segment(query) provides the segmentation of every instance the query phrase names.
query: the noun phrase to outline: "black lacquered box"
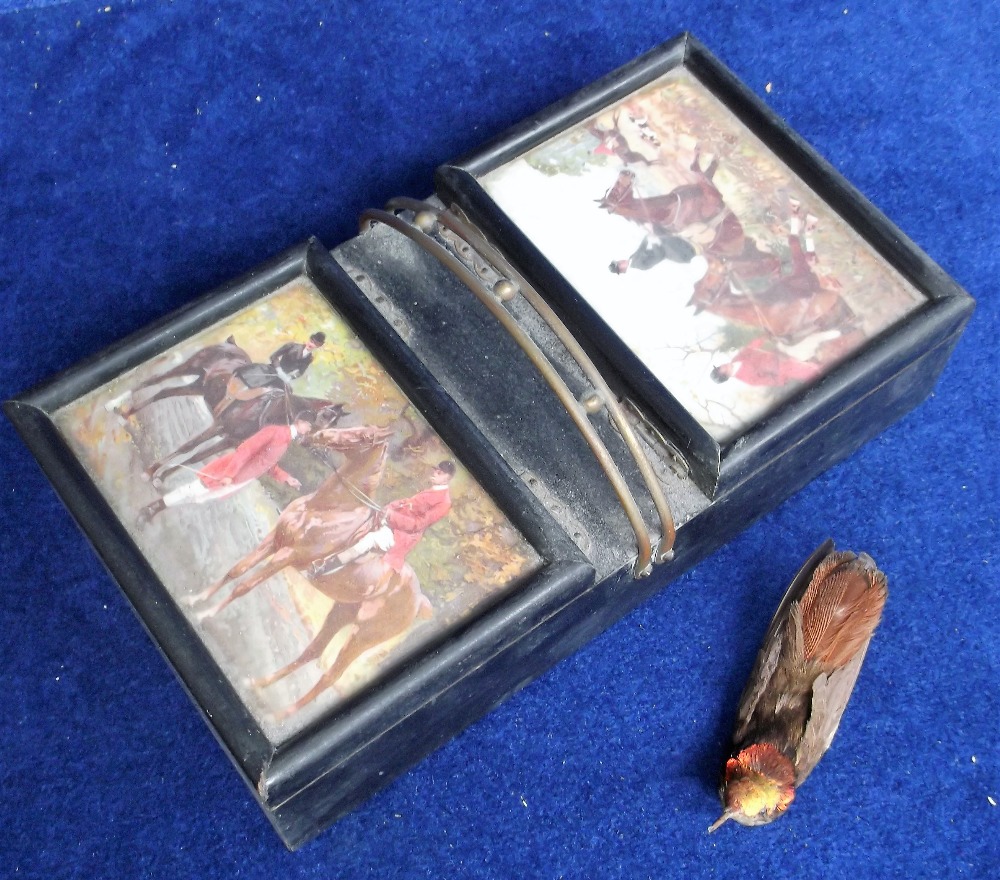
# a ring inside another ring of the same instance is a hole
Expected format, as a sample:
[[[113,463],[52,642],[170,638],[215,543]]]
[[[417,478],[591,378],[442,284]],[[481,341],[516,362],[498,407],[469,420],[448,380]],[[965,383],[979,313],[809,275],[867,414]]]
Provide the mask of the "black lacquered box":
[[[360,235],[331,251],[311,240],[6,405],[9,414],[288,846],[304,842],[920,402],[929,393],[972,310],[972,300],[692,38],[683,35],[438,172],[437,196],[423,202],[402,198],[362,216]]]

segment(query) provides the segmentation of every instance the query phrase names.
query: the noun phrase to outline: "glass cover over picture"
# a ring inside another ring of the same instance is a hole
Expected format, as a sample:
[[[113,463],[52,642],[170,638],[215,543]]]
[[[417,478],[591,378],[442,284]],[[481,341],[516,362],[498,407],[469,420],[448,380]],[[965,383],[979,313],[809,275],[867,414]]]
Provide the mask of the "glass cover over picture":
[[[431,427],[357,335],[304,276],[57,411],[54,420],[111,507],[244,702],[272,741],[283,740],[408,658],[481,605],[540,566],[536,552]]]
[[[665,388],[717,442],[730,443],[783,402],[926,301],[687,70],[678,69],[478,179],[489,195]]]

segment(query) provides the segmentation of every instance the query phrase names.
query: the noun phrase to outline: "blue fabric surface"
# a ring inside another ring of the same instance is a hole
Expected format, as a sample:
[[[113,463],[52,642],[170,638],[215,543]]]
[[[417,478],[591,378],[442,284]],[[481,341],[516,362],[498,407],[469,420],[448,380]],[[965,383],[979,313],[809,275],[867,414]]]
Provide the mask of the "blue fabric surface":
[[[769,877],[985,877],[1000,864],[1000,795],[997,527],[997,204],[1000,199],[1000,12],[995,4],[939,0],[888,4],[787,0],[768,3],[526,2],[170,3],[0,3],[0,220],[0,382],[7,398],[314,233],[331,246],[354,234],[358,213],[395,195],[429,194],[433,168],[686,28],[695,34],[980,301],[977,313],[933,396],[924,405],[296,854],[287,853],[9,424],[1,424],[0,556],[5,572],[0,610],[1,874],[14,877]],[[740,689],[777,600],[799,563],[826,537],[873,555],[890,577],[891,599],[838,738],[786,817],[769,828],[704,830],[720,811],[714,788]]]

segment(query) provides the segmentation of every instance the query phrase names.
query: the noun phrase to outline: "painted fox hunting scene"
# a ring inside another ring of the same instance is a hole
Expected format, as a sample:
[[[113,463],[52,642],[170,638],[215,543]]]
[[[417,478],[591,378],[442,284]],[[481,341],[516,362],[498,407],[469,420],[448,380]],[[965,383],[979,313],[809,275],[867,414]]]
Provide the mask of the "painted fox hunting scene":
[[[412,656],[423,646],[540,567],[539,556],[415,408],[360,339],[304,277],[61,409],[55,416],[60,431],[251,712],[272,741],[281,741]]]
[[[478,179],[484,189],[664,388],[720,443],[730,442],[926,300],[688,71],[678,69]]]

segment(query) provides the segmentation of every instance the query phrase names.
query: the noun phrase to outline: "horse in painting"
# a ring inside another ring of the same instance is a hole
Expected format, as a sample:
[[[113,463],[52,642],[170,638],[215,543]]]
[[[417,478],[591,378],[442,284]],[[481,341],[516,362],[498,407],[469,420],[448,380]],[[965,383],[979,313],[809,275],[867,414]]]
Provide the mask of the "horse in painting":
[[[236,446],[265,425],[289,423],[297,414],[306,411],[317,415],[319,424],[325,427],[334,425],[345,413],[343,406],[324,399],[294,395],[289,388],[266,387],[257,390],[253,397],[245,398],[234,396],[233,388],[234,376],[240,369],[254,362],[230,335],[224,342],[203,347],[179,364],[154,375],[108,404],[124,419],[130,419],[155,402],[182,396],[201,396],[212,415],[212,423],[165,456],[147,467],[143,476],[159,488],[168,475],[179,468],[190,466]],[[143,393],[151,389],[158,389],[150,394]]]
[[[284,509],[272,531],[250,552],[214,584],[188,601],[191,606],[209,600],[229,584],[237,584],[226,598],[197,615],[200,621],[214,616],[279,572],[290,566],[306,576],[314,587],[335,602],[322,625],[301,654],[276,672],[253,681],[256,687],[267,687],[320,657],[337,634],[347,627],[348,634],[335,660],[306,694],[278,714],[279,718],[289,717],[337,682],[352,663],[364,653],[407,632],[418,618],[430,618],[432,609],[411,566],[404,562],[398,572],[384,563],[381,553],[371,552],[333,572],[320,575],[311,572],[312,564],[350,547],[380,525],[378,510],[369,499],[383,476],[392,428],[355,427],[317,430],[309,439],[309,445],[326,447],[342,454],[346,461],[312,493],[296,499]]]

